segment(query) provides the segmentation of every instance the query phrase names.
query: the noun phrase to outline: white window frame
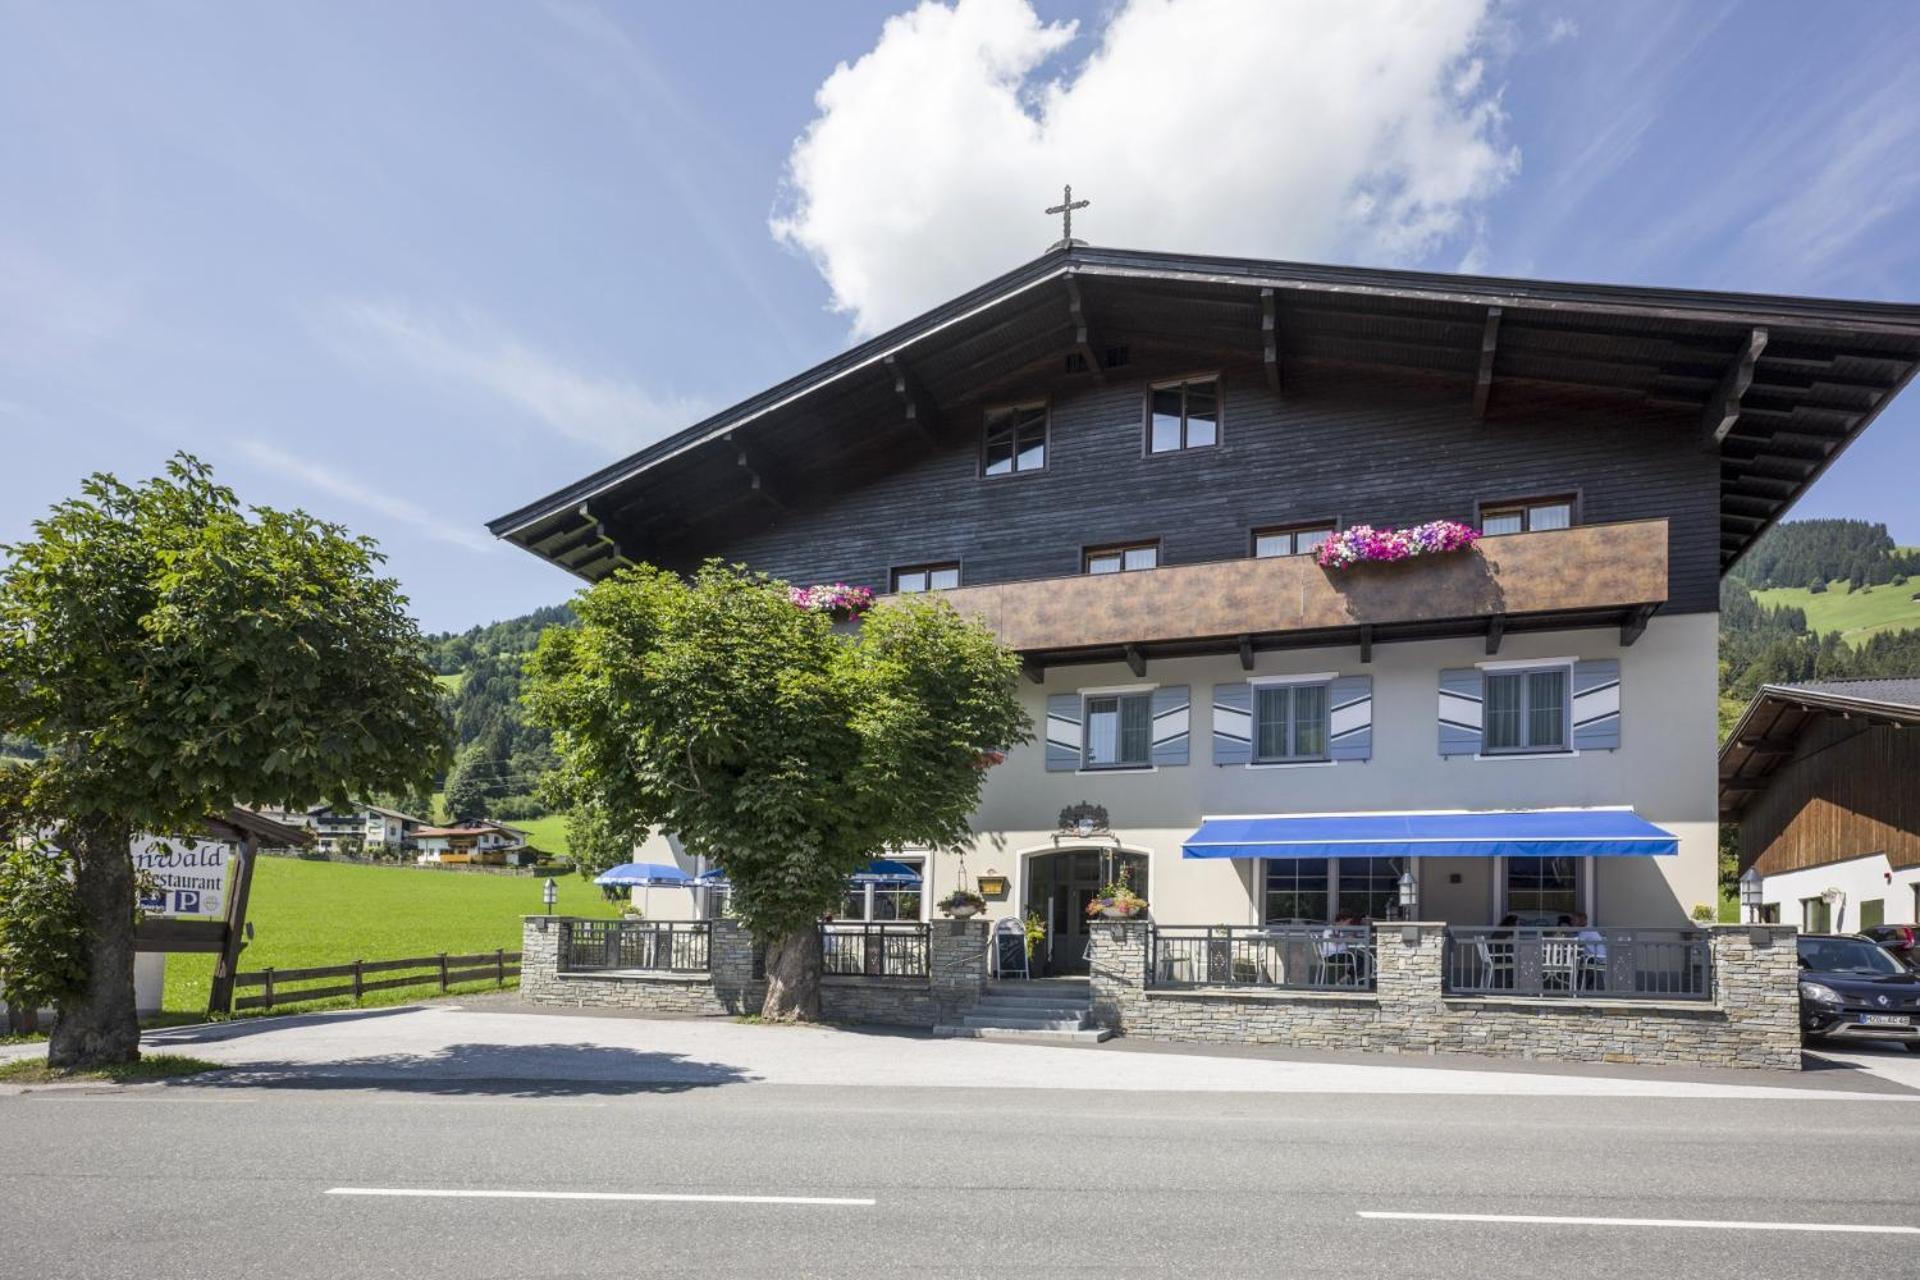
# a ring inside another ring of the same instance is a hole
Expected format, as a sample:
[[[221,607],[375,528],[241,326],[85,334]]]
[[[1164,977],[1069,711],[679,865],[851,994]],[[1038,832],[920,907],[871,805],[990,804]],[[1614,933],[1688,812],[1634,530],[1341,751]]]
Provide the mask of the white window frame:
[[[1101,774],[1148,771],[1153,769],[1152,716],[1152,694],[1157,685],[1081,689],[1079,693],[1081,700],[1081,739],[1079,767],[1075,772],[1083,774]],[[1143,700],[1147,708],[1147,741],[1145,758],[1138,762],[1121,762],[1109,764],[1096,764],[1090,760],[1092,734],[1090,702],[1095,699],[1113,699],[1116,703],[1116,748],[1120,746],[1121,738],[1119,719],[1122,715],[1120,704],[1133,697]]]
[[[1546,659],[1542,660],[1518,660],[1477,664],[1483,673],[1482,690],[1481,746],[1479,759],[1541,758],[1562,758],[1578,754],[1574,745],[1573,720],[1573,659]],[[1564,690],[1561,744],[1557,746],[1541,746],[1534,744],[1508,748],[1495,748],[1490,745],[1491,714],[1488,681],[1495,676],[1521,676],[1522,703],[1520,714],[1523,731],[1529,727],[1530,684],[1524,680],[1524,676],[1549,671],[1561,674]]]

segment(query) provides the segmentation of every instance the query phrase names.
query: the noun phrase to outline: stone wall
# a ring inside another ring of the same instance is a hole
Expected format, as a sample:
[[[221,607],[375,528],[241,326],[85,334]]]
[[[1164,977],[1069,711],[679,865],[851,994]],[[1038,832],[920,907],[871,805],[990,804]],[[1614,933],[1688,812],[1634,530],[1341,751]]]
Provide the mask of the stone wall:
[[[624,1008],[646,1013],[725,1015],[757,1012],[765,996],[765,978],[754,977],[753,938],[737,921],[721,920],[711,923],[708,974],[617,972],[563,973],[558,965],[565,918],[527,917],[523,923],[522,998],[534,1003],[582,1007]],[[956,1020],[982,996],[986,980],[989,926],[983,921],[935,921],[929,927],[929,975],[923,979],[826,976],[821,987],[821,1016],[824,1021],[928,1028]]]
[[[1714,975],[1711,1001],[1450,996],[1444,987],[1445,925],[1425,923],[1384,926],[1377,931],[1377,976],[1374,993],[1299,992],[1251,988],[1160,988],[1147,985],[1147,926],[1126,920],[1094,925],[1092,992],[1096,1019],[1126,1034],[1167,1041],[1244,1042],[1426,1054],[1454,1052],[1553,1060],[1798,1069],[1800,1062],[1796,949],[1793,929],[1776,926],[1713,926],[1709,931]]]

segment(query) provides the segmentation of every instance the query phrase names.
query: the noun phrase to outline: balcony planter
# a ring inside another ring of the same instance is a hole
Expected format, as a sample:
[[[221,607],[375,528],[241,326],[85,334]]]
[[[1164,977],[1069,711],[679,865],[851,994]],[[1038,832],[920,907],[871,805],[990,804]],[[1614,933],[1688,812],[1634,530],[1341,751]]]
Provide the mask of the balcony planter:
[[[839,583],[790,588],[789,598],[796,607],[826,614],[837,624],[853,623],[873,605],[874,593],[870,588]]]
[[[1437,521],[1401,530],[1377,530],[1368,525],[1357,525],[1332,535],[1316,552],[1316,562],[1325,569],[1344,569],[1363,564],[1396,563],[1410,559],[1470,550],[1481,536],[1477,530],[1452,521]]]

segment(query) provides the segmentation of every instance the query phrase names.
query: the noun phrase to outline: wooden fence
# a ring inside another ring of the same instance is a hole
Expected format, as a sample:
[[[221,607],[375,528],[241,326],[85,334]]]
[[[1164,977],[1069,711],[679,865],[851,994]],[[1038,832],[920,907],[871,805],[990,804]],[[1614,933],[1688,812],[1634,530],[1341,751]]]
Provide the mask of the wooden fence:
[[[520,975],[521,952],[497,952],[370,961],[359,960],[343,965],[239,972],[235,984],[240,989],[261,988],[261,994],[241,996],[234,1001],[234,1009],[271,1009],[279,1005],[350,996],[357,1001],[370,992],[436,984],[443,995],[455,983],[493,980],[503,986],[508,978]],[[314,988],[294,985],[332,980],[334,985]],[[390,978],[370,975],[401,974]]]

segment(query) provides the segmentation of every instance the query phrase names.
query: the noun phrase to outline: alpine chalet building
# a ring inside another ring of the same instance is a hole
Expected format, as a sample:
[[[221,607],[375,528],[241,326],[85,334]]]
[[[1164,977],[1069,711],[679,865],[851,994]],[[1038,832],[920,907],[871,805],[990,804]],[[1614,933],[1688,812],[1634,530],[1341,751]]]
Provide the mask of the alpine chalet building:
[[[938,592],[1021,652],[1036,740],[991,770],[965,859],[905,849],[926,891],[851,891],[847,916],[931,918],[930,902],[959,884],[986,889],[991,917],[1035,913],[1050,927],[1039,966],[1084,973],[1090,948],[1086,903],[1123,866],[1150,904],[1155,928],[1419,920],[1461,925],[1679,926],[1717,898],[1716,661],[1720,577],[1898,392],[1920,362],[1920,307],[1483,278],[1101,249],[1075,241],[491,524],[493,533],[590,582],[640,560],[686,571],[715,556],[803,585],[848,582],[886,593]],[[1399,531],[1439,520],[1480,531],[1472,546],[1398,561],[1322,567],[1321,544],[1357,526]]]

